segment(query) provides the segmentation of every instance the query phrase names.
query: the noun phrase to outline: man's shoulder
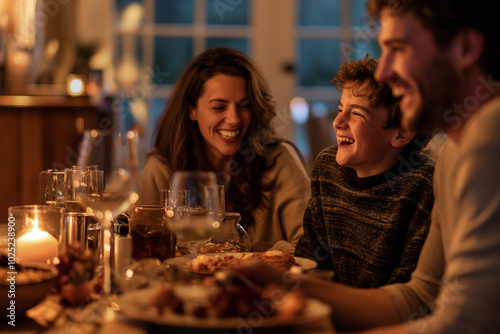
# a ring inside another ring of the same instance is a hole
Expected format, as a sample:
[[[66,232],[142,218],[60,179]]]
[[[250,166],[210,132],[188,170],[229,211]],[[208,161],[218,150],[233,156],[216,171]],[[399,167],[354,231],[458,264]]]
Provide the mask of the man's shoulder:
[[[471,117],[466,126],[462,135],[464,144],[459,146],[467,146],[478,147],[482,145],[488,145],[494,142],[500,142],[500,96],[490,101],[482,107]]]

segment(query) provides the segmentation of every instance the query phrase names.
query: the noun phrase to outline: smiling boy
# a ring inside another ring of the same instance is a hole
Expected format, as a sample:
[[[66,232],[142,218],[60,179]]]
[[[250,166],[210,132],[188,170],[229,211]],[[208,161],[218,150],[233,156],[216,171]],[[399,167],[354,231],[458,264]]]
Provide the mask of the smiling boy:
[[[337,116],[333,123],[339,146],[330,146],[318,155],[312,173],[311,186],[312,196],[304,215],[304,234],[297,245],[295,255],[314,259],[320,268],[334,270],[335,274],[334,280],[348,285],[360,287],[376,287],[391,283],[408,281],[416,263],[428,231],[433,200],[432,187],[433,162],[419,151],[425,140],[400,126],[399,99],[392,97],[390,88],[384,84],[377,83],[373,77],[378,61],[367,58],[343,65],[332,81],[342,93]]]

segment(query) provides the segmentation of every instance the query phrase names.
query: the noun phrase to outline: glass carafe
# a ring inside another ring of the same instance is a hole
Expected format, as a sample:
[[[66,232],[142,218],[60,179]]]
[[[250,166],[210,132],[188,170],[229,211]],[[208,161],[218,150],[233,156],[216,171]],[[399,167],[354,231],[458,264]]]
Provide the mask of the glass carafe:
[[[241,219],[241,214],[234,212],[225,212],[220,220],[219,225],[215,230],[215,233],[210,242],[204,245],[199,249],[198,253],[212,253],[235,252],[248,252],[251,248],[251,240],[249,235],[240,223]]]

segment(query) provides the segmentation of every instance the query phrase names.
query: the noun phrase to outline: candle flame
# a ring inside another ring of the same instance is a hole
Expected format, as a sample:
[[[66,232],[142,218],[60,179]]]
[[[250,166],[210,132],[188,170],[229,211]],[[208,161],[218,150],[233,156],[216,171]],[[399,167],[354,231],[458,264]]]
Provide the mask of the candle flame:
[[[39,231],[38,224],[38,220],[36,215],[35,213],[35,218],[34,220],[30,218],[26,218],[27,226],[30,226],[31,224],[31,229],[30,229],[25,233],[32,232],[37,232]]]

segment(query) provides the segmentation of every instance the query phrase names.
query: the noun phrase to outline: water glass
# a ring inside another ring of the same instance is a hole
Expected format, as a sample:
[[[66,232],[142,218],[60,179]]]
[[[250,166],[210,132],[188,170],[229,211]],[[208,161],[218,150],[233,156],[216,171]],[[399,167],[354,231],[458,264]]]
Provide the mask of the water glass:
[[[197,253],[198,249],[212,238],[214,230],[219,224],[218,219],[218,215],[220,211],[220,204],[215,187],[217,185],[215,173],[204,171],[178,171],[173,174],[170,189],[172,193],[172,200],[167,204],[166,209],[167,218],[169,225],[175,233],[177,241],[177,248],[181,254],[186,255],[188,254],[193,255]],[[188,200],[188,209],[186,213],[184,204],[179,201],[179,194],[186,190],[189,191]]]

